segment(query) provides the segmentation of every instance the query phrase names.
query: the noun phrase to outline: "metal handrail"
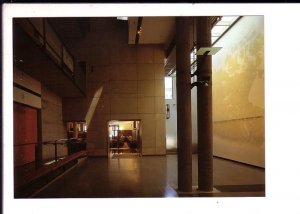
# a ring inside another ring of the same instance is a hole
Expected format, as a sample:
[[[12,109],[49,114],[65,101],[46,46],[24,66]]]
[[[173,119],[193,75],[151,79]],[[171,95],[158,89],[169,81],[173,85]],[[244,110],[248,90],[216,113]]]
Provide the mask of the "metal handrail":
[[[56,139],[58,140],[47,141],[43,142],[43,145],[51,144],[55,146],[55,161],[56,163],[58,159],[57,156],[57,144],[64,145],[62,144],[67,144],[68,139]],[[58,142],[60,141],[65,141],[63,142]]]
[[[58,153],[57,149],[57,145],[64,145],[70,143],[70,139],[72,142],[72,140],[76,140],[79,138],[69,138],[67,139],[59,139],[55,140],[47,141],[42,142],[43,145],[54,145],[55,151],[55,162],[59,161],[58,160],[58,156],[57,151]]]
[[[50,144],[55,144],[59,142],[60,141],[65,141],[66,142],[70,139],[58,139],[56,140],[47,141],[41,142],[45,145]],[[58,143],[61,144],[65,144],[63,143]]]

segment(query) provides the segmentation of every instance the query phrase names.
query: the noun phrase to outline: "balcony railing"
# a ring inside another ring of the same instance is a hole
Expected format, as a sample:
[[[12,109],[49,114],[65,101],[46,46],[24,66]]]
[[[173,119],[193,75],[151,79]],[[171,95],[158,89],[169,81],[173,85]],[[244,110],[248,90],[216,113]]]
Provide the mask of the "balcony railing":
[[[73,83],[77,87],[85,94],[86,89],[86,75],[84,70],[79,66],[74,57],[59,37],[58,35],[47,20],[42,18],[17,18],[14,20],[26,33],[46,54],[51,60],[53,62],[66,74]]]
[[[59,139],[51,141],[47,141],[43,142],[43,146],[52,145],[54,148],[54,154],[50,155],[52,158],[48,159],[46,164],[50,164],[58,161],[65,158],[66,157],[78,152],[86,150],[86,142],[83,140],[78,139],[74,138],[70,138],[68,139]],[[63,147],[60,146],[67,146],[67,153],[65,154],[63,154],[64,152],[58,150]]]

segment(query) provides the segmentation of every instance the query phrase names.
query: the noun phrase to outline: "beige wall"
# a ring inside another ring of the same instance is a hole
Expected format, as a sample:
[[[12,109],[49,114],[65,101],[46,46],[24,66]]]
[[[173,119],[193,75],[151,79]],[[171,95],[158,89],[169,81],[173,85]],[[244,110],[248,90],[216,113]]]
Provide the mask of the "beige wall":
[[[31,106],[36,108],[41,109],[42,137],[42,142],[56,140],[62,138],[66,138],[66,128],[63,123],[62,116],[62,102],[61,98],[46,87],[39,81],[33,78],[24,72],[14,66],[14,71],[13,76],[14,82],[41,95],[41,97],[34,95],[19,88],[14,87],[13,91],[14,95],[14,101]],[[43,145],[42,150],[43,160],[49,159],[54,157],[54,145]],[[63,156],[67,154],[67,149],[66,145],[62,146],[58,146],[58,155]]]
[[[107,122],[110,120],[141,120],[142,146],[144,155],[158,155],[165,154],[166,147],[165,138],[165,115],[164,92],[164,56],[163,47],[156,45],[136,46],[127,44],[127,25],[118,25],[115,18],[109,18],[104,21],[100,19],[91,19],[91,33],[87,35],[85,39],[77,43],[77,46],[72,46],[72,51],[78,59],[85,59],[88,65],[87,80],[87,98],[69,98],[63,100],[63,110],[64,120],[86,120],[88,125],[87,136],[87,145],[90,155],[107,155],[107,138],[108,126]],[[93,71],[89,68],[93,65]]]
[[[214,45],[218,47],[223,47],[220,52],[213,56],[213,113],[214,127],[213,131],[214,135],[214,155],[239,161],[263,167],[265,166],[264,157],[265,150],[264,147],[264,52],[264,28],[262,16],[247,16],[239,20],[234,27]]]
[[[41,94],[41,83],[35,79],[23,72],[19,69],[15,67],[14,68],[13,79],[14,83],[16,83],[19,85],[31,90],[32,91],[38,94]],[[17,87],[13,87],[13,100],[16,102],[24,104],[40,109],[41,107],[41,99],[40,97],[28,92],[24,91],[24,90]]]
[[[62,101],[60,97],[54,93],[44,86],[42,86],[42,109],[41,113],[42,123],[42,142],[49,141],[54,141],[58,139],[63,139],[67,137],[66,130],[66,126],[63,122],[62,117]],[[53,145],[43,145],[42,150],[43,160],[52,159],[55,157],[55,151]],[[63,156],[67,155],[67,148],[66,144],[64,145],[58,145],[58,156]]]

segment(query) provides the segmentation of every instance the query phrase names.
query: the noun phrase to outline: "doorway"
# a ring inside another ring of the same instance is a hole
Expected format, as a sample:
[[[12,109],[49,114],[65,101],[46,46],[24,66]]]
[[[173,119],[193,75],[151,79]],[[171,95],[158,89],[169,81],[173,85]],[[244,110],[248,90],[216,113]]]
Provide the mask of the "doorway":
[[[137,157],[141,156],[142,152],[142,144],[141,131],[140,120],[125,120],[127,121],[119,120],[112,120],[108,122],[108,156],[112,158],[133,157]]]

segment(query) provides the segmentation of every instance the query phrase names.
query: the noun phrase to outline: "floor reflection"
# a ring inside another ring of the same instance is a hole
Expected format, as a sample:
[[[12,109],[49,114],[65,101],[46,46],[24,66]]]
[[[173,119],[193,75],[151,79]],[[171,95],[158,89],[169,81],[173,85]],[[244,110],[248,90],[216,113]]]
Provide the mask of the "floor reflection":
[[[81,164],[60,179],[54,182],[39,193],[34,197],[41,198],[118,198],[159,197],[179,197],[176,191],[177,187],[177,155],[169,155],[167,156],[146,156],[134,158],[119,158],[115,159],[99,158],[89,158]],[[214,158],[214,185],[223,188],[223,192],[210,196],[262,196],[265,179],[264,170],[253,167],[216,158]],[[197,171],[193,167],[193,186],[198,185],[195,184]],[[187,197],[207,197],[208,195],[195,194],[193,195],[187,195]],[[193,156],[193,166],[197,165],[197,156]],[[249,192],[239,192],[247,190]]]

